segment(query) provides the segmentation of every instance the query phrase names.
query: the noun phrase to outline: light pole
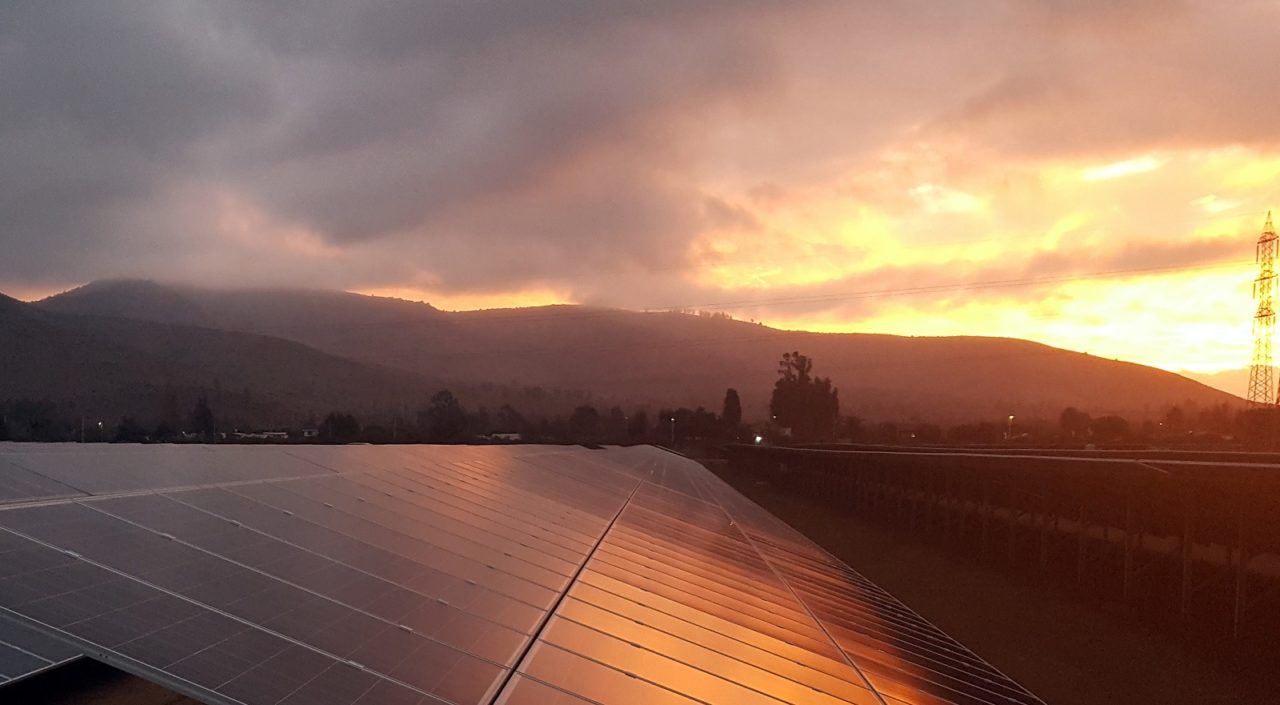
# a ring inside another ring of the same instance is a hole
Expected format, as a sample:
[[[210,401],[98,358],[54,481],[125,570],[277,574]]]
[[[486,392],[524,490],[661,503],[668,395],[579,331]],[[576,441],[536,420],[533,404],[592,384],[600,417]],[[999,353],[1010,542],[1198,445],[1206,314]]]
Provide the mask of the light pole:
[[[1015,417],[1012,413],[1008,417],[1008,422],[1006,434],[1006,440],[1012,440],[1012,425]]]
[[[670,422],[671,430],[670,435],[672,448],[676,443],[676,439],[675,430],[676,420],[674,414],[670,418]]]

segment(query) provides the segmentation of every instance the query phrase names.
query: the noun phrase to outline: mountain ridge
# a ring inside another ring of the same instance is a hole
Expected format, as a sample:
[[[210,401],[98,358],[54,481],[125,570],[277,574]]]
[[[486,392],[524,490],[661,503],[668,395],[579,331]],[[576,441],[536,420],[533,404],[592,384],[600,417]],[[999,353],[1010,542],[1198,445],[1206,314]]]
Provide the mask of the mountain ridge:
[[[0,400],[25,399],[46,400],[64,405],[68,409],[112,422],[127,414],[153,421],[166,413],[161,408],[169,397],[178,397],[185,412],[199,395],[214,398],[215,409],[228,417],[241,417],[269,425],[299,424],[301,415],[351,408],[367,409],[394,402],[420,401],[440,386],[439,382],[400,371],[389,371],[316,351],[294,341],[254,334],[123,318],[41,311],[28,305],[18,308],[0,308]]]
[[[975,336],[902,336],[868,333],[819,333],[783,330],[723,317],[566,305],[447,313],[423,303],[325,290],[218,290],[133,281],[99,282],[35,302],[37,310],[142,319],[177,316],[225,331],[249,332],[290,340],[341,358],[425,376],[485,383],[572,389],[642,405],[718,407],[726,387],[737,387],[750,417],[763,418],[779,355],[796,349],[815,359],[815,374],[831,377],[841,390],[842,410],[868,418],[923,419],[945,423],[1017,415],[1053,418],[1066,406],[1136,417],[1153,417],[1172,404],[1202,406],[1239,403],[1239,398],[1170,372],[1066,350],[1022,339]]]

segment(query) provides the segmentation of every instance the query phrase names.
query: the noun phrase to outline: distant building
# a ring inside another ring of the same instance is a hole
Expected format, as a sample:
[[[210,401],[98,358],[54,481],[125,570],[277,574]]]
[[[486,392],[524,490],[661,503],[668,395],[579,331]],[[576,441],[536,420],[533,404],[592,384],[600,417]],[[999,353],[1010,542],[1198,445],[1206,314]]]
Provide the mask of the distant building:
[[[252,440],[277,441],[288,440],[288,432],[284,431],[257,431],[243,432],[235,431],[232,436],[238,440]]]

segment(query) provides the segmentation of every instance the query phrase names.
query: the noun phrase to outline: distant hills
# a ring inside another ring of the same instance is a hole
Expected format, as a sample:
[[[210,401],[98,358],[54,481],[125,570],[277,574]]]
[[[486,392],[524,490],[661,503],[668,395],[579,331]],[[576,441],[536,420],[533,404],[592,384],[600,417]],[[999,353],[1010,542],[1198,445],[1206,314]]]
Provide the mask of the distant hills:
[[[1190,371],[1184,371],[1180,373],[1187,377],[1203,383],[1212,387],[1238,395],[1244,396],[1247,392],[1250,369],[1246,367],[1211,373],[1201,373]]]
[[[259,335],[168,323],[57,312],[10,300],[0,301],[0,400],[24,398],[55,401],[70,411],[113,422],[126,413],[152,420],[173,412],[162,407],[173,404],[184,417],[198,396],[210,397],[216,408],[227,417],[250,418],[266,424],[298,424],[298,414],[350,407],[368,409],[399,403],[416,403],[440,385],[438,381],[400,370],[385,369],[327,354],[293,341]]]
[[[50,389],[77,395],[87,386],[140,389],[164,385],[210,385],[215,377],[223,390],[249,388],[250,396],[291,408],[382,408],[421,399],[440,383],[471,388],[475,396],[548,406],[543,396],[558,388],[566,401],[590,398],[598,405],[701,406],[717,410],[727,386],[740,390],[748,420],[764,418],[780,353],[796,349],[815,359],[815,373],[834,378],[844,411],[872,419],[922,419],[943,424],[1016,415],[1054,419],[1065,406],[1076,406],[1093,414],[1116,413],[1135,419],[1155,417],[1172,404],[1203,407],[1238,402],[1238,398],[1173,373],[1015,339],[978,337],[913,337],[785,331],[721,317],[566,306],[447,313],[421,303],[331,291],[268,290],[220,291],[134,280],[98,282],[29,305],[9,300],[0,304],[0,325],[6,330],[0,353],[18,362],[0,378],[0,396]]]

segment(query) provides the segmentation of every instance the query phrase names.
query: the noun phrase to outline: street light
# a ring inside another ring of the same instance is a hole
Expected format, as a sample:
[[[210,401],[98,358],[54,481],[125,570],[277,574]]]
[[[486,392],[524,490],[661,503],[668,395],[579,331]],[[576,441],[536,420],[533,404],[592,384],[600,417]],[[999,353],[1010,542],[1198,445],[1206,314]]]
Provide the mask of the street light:
[[[1015,417],[1012,413],[1008,417],[1008,423],[1006,435],[1006,440],[1012,440],[1012,425]]]

